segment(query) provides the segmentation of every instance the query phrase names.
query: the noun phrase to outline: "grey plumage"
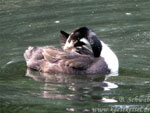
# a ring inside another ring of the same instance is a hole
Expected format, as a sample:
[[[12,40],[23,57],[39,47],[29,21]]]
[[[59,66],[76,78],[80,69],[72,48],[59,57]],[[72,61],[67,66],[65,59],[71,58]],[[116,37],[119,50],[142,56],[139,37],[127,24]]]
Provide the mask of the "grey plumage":
[[[70,34],[67,33],[63,31],[61,31],[62,41],[63,39],[62,44],[64,44],[69,40],[69,43],[72,39],[74,43],[74,48],[73,46],[72,50],[65,50],[56,48],[52,46],[36,47],[30,47],[25,51],[24,55],[27,65],[27,67],[41,72],[50,73],[56,73],[75,74],[106,74],[110,73],[110,70],[105,62],[104,58],[100,56],[101,50],[102,50],[102,46],[100,41],[97,37],[95,33],[91,32],[93,31],[86,27],[82,27],[80,28],[75,30]],[[81,42],[80,39],[84,37],[90,42],[92,50],[92,51],[85,47],[84,48],[85,43]]]

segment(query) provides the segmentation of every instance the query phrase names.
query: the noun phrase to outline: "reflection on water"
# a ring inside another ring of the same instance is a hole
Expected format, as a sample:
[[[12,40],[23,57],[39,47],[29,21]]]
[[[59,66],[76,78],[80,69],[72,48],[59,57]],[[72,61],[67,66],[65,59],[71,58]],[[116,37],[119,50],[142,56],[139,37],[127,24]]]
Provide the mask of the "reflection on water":
[[[99,76],[101,75],[81,75],[83,76],[77,75],[67,75],[57,74],[41,73],[37,71],[32,70],[28,68],[26,74],[26,76],[31,77],[35,80],[40,82],[44,82],[44,87],[42,88],[41,95],[42,98],[59,99],[76,100],[76,101],[85,100],[97,101],[104,102],[117,102],[117,100],[109,98],[106,98],[100,95],[100,92],[106,91],[119,87],[115,84],[110,82],[103,81],[107,78],[106,77],[105,75]],[[71,93],[63,94],[63,90],[59,90],[62,88],[69,90],[67,91]],[[60,84],[55,84],[55,83],[59,83]],[[107,77],[109,76],[108,74]]]

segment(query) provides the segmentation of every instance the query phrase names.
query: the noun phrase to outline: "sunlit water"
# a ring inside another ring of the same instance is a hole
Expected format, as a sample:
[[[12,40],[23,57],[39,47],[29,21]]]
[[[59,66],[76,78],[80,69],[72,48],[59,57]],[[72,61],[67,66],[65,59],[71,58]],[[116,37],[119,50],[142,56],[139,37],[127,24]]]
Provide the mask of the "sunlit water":
[[[150,83],[150,31],[150,0],[96,0],[98,1],[88,0],[84,1],[80,0],[61,0],[63,1],[55,0],[1,0],[0,3],[0,113],[33,113],[78,112],[122,112],[150,112],[150,89],[149,91]],[[59,31],[62,30],[69,32],[80,26],[87,26],[94,30],[100,38],[112,48],[117,55],[120,63],[119,76],[108,77],[95,75],[91,76],[81,76],[53,75],[41,74],[27,69],[23,55],[28,46],[39,46],[52,45],[60,48],[59,41]]]

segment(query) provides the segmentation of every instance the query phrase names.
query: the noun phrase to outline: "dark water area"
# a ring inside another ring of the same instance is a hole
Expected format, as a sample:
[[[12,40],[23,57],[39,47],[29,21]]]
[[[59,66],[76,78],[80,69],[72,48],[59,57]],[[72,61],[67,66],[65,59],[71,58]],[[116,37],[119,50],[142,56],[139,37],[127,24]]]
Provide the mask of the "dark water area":
[[[150,11],[150,0],[144,0],[88,0],[84,1],[80,0],[73,1],[65,0],[60,1],[56,0],[1,0],[0,3],[0,113],[78,113],[82,112],[89,113],[102,113],[106,112],[123,113],[129,112],[139,113],[143,112],[148,113],[150,112],[150,68]],[[60,35],[59,31],[62,30],[69,32],[80,26],[87,26],[95,31],[96,34],[106,43],[111,47],[118,57],[120,66],[119,71],[119,75],[110,77],[94,75],[80,76],[56,75],[41,74],[35,71],[27,70],[26,64],[23,55],[28,46],[39,46],[52,45],[60,48],[59,39]]]

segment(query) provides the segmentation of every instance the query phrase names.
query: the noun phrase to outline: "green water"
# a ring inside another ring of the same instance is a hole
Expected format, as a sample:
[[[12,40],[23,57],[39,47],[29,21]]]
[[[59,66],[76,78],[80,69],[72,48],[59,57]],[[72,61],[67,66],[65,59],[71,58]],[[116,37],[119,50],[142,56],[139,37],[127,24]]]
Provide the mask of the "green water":
[[[88,113],[109,112],[124,113],[128,112],[135,113],[145,112],[146,113],[150,112],[150,68],[150,11],[150,0],[73,0],[28,0],[1,0],[0,3],[0,113],[76,113],[83,112]],[[119,76],[114,76],[107,78],[103,83],[104,77],[98,77],[98,75],[92,76],[68,76],[40,74],[36,72],[31,72],[27,69],[23,55],[28,46],[39,46],[52,45],[60,48],[59,41],[59,31],[62,30],[69,32],[80,26],[87,26],[95,31],[98,36],[114,50],[118,57],[120,65]],[[111,87],[107,87],[109,83]]]

